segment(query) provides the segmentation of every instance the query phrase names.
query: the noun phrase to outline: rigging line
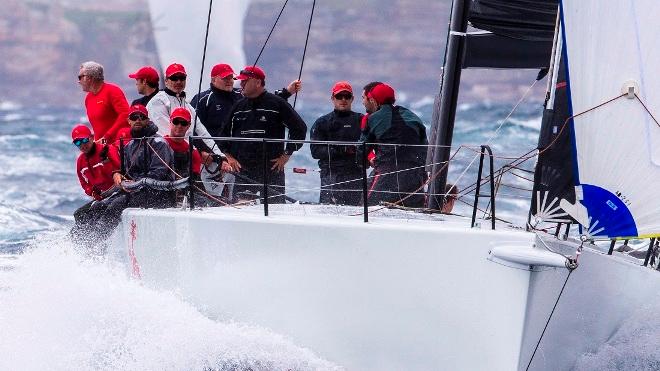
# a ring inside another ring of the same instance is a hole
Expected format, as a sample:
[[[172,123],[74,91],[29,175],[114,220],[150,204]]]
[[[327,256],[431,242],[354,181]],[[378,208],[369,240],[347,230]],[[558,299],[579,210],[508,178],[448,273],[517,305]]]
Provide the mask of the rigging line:
[[[301,78],[304,64],[308,42],[310,34],[313,17],[315,8],[316,0],[313,0],[313,2],[310,16],[308,26],[305,42],[303,52],[300,68],[298,78],[299,81]],[[294,97],[293,107],[295,110],[298,93],[297,90]]]
[[[529,86],[525,92],[514,106],[507,116],[503,119],[491,137],[486,143],[487,145],[491,143],[493,139],[495,139],[504,124],[512,115],[517,109],[521,103],[525,100],[533,88],[539,80],[535,79],[531,85]]]
[[[253,66],[256,66],[268,42],[286,6],[289,0],[285,0],[285,1],[268,35],[260,51],[253,64]]]
[[[540,336],[536,345],[533,353],[526,368],[526,371],[530,369],[531,364],[538,349],[546,331],[562,295],[570,277],[574,269],[569,269],[569,271],[565,281],[559,294],[556,300],[552,310],[547,320],[543,330]]]
[[[646,105],[639,96],[638,96],[636,92],[635,95],[636,98],[646,111],[656,124],[657,125],[660,127],[660,123],[658,121],[651,112]]]
[[[201,91],[203,76],[205,62],[207,49],[210,24],[213,2],[213,0],[209,0],[209,7],[205,35],[203,53],[198,86],[198,91],[197,96],[200,97],[201,95]],[[195,135],[196,131],[197,119],[197,107],[193,107],[195,112],[190,112],[194,115],[193,120],[192,134]],[[201,99],[198,99],[197,105],[198,104]],[[192,139],[190,144],[192,146]]]
[[[161,162],[171,171],[180,179],[184,178],[179,174],[171,167],[167,164],[154,148],[153,148],[149,142],[146,142],[146,143]],[[222,204],[225,206],[234,206],[225,202],[214,197],[208,193],[204,191],[197,186],[193,184],[192,186],[205,195],[213,200]],[[189,160],[192,161],[192,159]],[[188,144],[191,145],[193,144]]]

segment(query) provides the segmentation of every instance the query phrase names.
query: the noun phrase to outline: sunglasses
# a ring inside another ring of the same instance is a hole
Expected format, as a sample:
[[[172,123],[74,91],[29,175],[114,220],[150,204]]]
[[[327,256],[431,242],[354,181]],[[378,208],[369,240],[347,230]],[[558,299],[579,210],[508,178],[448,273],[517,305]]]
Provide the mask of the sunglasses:
[[[78,75],[78,80],[81,81],[83,77],[88,76],[83,74],[82,75]]]
[[[181,81],[185,81],[187,77],[186,75],[175,75],[168,77],[168,79],[174,82]]]
[[[139,113],[133,113],[128,116],[129,120],[134,121],[142,121],[148,119],[148,117],[143,114]]]
[[[190,122],[187,121],[182,119],[174,119],[172,122],[173,125],[178,126],[186,126],[190,125]]]
[[[73,140],[73,144],[78,147],[79,147],[83,144],[86,144],[90,142],[89,138],[78,138]]]
[[[351,94],[345,94],[339,93],[341,94],[334,95],[335,99],[340,100],[349,100],[353,98],[353,95]]]

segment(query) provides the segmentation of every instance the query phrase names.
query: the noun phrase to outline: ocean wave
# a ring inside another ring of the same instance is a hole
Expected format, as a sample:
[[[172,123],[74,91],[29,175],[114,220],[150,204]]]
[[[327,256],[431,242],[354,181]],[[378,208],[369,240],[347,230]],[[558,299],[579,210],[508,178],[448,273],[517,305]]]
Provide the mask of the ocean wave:
[[[6,122],[14,122],[23,120],[25,116],[21,113],[9,113],[3,116],[0,116],[0,120]]]
[[[16,102],[8,101],[1,101],[0,104],[0,111],[13,111],[17,110],[22,109],[22,105]]]
[[[154,291],[127,276],[123,267],[101,259],[90,259],[76,253],[76,248],[62,238],[38,241],[34,247],[12,261],[10,269],[0,270],[0,354],[0,369],[47,370],[199,370],[205,369],[257,370],[336,370],[340,368],[314,355],[312,351],[297,346],[283,337],[265,329],[237,323],[216,322],[206,317],[173,293]]]

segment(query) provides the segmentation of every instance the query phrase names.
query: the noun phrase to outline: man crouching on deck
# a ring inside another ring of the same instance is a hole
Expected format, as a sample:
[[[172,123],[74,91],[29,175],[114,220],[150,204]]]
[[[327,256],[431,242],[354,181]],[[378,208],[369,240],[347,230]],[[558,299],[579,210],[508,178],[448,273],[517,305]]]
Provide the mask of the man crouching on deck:
[[[129,110],[128,121],[131,127],[131,134],[132,140],[124,147],[124,159],[125,171],[123,175],[118,171],[113,174],[114,184],[121,187],[122,191],[102,201],[102,209],[96,225],[96,235],[102,238],[108,236],[120,222],[122,210],[130,207],[151,208],[174,207],[174,194],[170,191],[153,189],[147,186],[135,190],[128,186],[133,182],[146,178],[159,181],[174,181],[173,166],[173,151],[163,137],[157,134],[159,128],[149,120],[147,109],[141,105],[132,105]]]

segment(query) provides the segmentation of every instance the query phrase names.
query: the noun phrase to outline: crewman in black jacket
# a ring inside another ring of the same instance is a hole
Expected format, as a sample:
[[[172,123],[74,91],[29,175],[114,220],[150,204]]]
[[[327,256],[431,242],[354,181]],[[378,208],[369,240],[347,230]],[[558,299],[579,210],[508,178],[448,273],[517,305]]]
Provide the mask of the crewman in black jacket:
[[[359,205],[361,201],[361,186],[362,171],[356,162],[356,145],[344,145],[310,144],[312,157],[319,160],[321,182],[320,203],[328,203],[348,205]],[[345,81],[340,81],[333,85],[331,99],[334,106],[333,111],[317,119],[311,130],[311,140],[325,141],[356,142],[360,139],[362,114],[352,111],[353,93],[351,85]]]
[[[283,99],[265,90],[265,72],[258,66],[246,66],[235,79],[241,80],[242,95],[247,99],[241,100],[234,105],[222,130],[222,137],[285,139],[285,133],[288,129],[288,138],[294,140],[302,140],[306,138],[307,126],[294,109]],[[264,144],[259,141],[226,141],[221,143],[220,148],[226,154],[228,163],[234,171],[240,172],[234,188],[234,194],[241,198],[240,193],[247,191],[253,193],[260,192],[263,188],[263,168]],[[284,167],[293,153],[303,145],[296,143],[278,143],[272,142],[266,144],[266,159],[270,170],[267,181],[280,197],[269,194],[269,202],[284,203],[285,183]]]

